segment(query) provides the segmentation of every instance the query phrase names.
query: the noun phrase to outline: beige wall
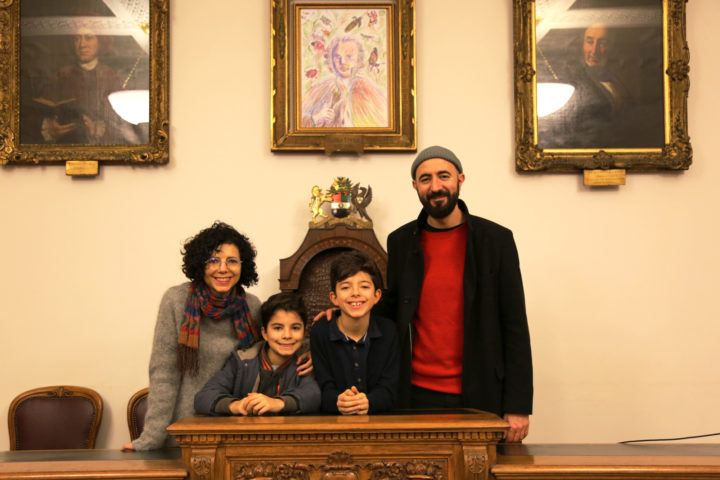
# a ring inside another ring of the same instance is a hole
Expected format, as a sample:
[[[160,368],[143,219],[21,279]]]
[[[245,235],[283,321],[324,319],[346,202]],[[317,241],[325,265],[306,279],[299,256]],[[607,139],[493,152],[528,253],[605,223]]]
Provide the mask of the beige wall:
[[[717,350],[720,328],[717,286],[720,269],[720,227],[717,220],[720,166],[716,147],[720,97],[717,93],[720,1],[692,0],[688,6],[688,38],[691,51],[690,129],[695,155],[691,170],[680,174],[633,174],[623,188],[585,189],[579,175],[518,175],[513,165],[512,1],[417,1],[418,129],[420,147],[438,143],[452,148],[463,161],[468,178],[461,193],[473,212],[513,228],[520,253],[533,346],[536,395],[529,442],[613,442],[633,438],[668,437],[715,432],[720,428],[720,367]],[[274,155],[269,152],[269,2],[220,0],[212,2],[171,1],[171,163],[159,168],[102,167],[99,178],[78,181],[65,176],[62,167],[6,168],[0,171],[0,244],[1,366],[0,411],[5,412],[13,396],[29,388],[53,384],[80,384],[96,389],[106,401],[98,448],[117,448],[128,439],[125,417],[126,399],[147,383],[147,366],[157,305],[165,288],[182,281],[179,250],[184,239],[219,218],[247,233],[258,247],[260,284],[251,290],[263,299],[277,290],[278,260],[292,254],[305,236],[310,186],[328,184],[339,174],[373,187],[374,199],[369,211],[383,245],[388,232],[417,215],[419,205],[410,186],[409,169],[413,154],[369,154],[361,156]],[[0,450],[9,448],[5,424],[0,429]]]

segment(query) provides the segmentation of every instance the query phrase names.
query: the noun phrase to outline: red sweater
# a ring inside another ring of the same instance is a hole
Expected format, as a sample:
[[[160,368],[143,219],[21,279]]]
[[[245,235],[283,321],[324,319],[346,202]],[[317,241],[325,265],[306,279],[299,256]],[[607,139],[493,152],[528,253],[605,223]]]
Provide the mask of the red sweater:
[[[420,299],[414,320],[415,334],[413,345],[412,374],[412,384],[427,389],[448,393],[462,394],[462,373],[464,308],[463,279],[467,233],[467,223],[453,229],[442,231],[421,231],[421,238],[424,260],[424,276]]]

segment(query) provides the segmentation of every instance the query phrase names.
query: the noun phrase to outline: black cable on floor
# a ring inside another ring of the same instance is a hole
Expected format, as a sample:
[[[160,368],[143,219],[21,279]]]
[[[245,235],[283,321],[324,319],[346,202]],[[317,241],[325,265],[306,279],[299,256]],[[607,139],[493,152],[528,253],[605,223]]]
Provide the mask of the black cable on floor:
[[[645,442],[673,441],[692,439],[705,437],[716,436],[720,435],[720,432],[716,433],[706,434],[690,436],[674,438],[656,439],[650,439],[628,440],[619,442],[617,443],[624,444]]]

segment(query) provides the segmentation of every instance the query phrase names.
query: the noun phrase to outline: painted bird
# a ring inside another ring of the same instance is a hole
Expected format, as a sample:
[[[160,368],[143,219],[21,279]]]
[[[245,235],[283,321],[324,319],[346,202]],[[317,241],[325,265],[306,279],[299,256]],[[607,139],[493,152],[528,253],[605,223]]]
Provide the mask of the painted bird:
[[[348,32],[357,27],[360,27],[362,23],[362,17],[354,16],[352,21],[346,26],[345,31],[346,32]]]

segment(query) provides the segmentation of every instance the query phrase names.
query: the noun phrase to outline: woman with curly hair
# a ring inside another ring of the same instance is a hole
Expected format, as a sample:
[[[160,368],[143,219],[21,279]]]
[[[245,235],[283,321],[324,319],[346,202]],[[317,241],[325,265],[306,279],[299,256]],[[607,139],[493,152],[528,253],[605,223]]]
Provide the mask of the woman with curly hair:
[[[223,222],[215,222],[212,226],[201,231],[184,243],[182,271],[191,281],[171,288],[164,295],[160,305],[154,336],[149,369],[149,388],[148,407],[142,436],[122,446],[124,450],[149,450],[175,445],[174,439],[168,437],[166,427],[182,417],[193,416],[193,397],[220,368],[235,349],[248,347],[260,339],[260,300],[243,289],[258,282],[255,262],[256,252],[248,238]],[[310,365],[303,365],[300,371],[305,371]]]

